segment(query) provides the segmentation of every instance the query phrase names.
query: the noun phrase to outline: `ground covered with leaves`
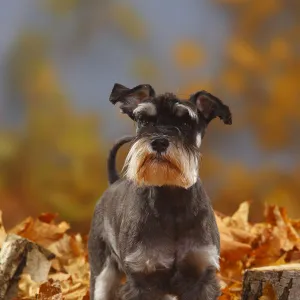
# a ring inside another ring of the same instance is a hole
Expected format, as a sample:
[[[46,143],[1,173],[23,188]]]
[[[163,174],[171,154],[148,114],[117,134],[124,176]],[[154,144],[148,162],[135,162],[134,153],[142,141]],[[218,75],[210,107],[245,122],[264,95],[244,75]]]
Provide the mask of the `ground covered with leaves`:
[[[226,216],[218,212],[215,213],[221,236],[221,270],[219,274],[223,293],[220,299],[225,300],[236,300],[241,298],[243,271],[248,268],[271,265],[278,265],[300,261],[300,220],[293,220],[288,217],[285,209],[277,206],[265,206],[265,222],[252,224],[248,220],[250,202],[244,202],[232,216]],[[19,290],[18,299],[89,299],[89,268],[87,250],[87,236],[71,233],[70,226],[65,222],[57,222],[54,214],[42,214],[36,220],[30,217],[10,230],[5,230],[1,220],[0,212],[0,248],[8,233],[13,233],[37,243],[55,254],[47,281],[42,283],[34,282],[28,274],[22,274],[19,283]]]

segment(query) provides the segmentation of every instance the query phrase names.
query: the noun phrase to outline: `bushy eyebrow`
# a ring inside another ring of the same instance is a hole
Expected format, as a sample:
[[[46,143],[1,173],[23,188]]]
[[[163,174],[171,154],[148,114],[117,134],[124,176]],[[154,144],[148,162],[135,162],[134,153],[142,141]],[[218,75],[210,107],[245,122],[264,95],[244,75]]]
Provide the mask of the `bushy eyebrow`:
[[[190,117],[194,120],[198,120],[198,116],[196,112],[191,108],[183,104],[177,103],[175,106],[175,112],[177,116],[179,116],[183,115],[184,112],[187,111]]]
[[[155,116],[157,113],[156,106],[153,104],[149,102],[145,102],[147,103],[142,103],[140,104],[134,109],[133,114],[136,115],[143,113],[148,115],[151,116]]]

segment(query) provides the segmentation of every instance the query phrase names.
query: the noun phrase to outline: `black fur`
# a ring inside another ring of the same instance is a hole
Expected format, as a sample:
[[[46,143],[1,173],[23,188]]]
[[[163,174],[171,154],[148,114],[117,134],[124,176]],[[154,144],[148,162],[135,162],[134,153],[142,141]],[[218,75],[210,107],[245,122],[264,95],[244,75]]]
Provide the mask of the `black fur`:
[[[228,106],[224,105],[220,99],[207,92],[203,90],[196,93],[191,96],[190,101],[192,101],[202,113],[203,114],[205,118],[207,123],[208,123],[213,119],[217,117],[219,117],[226,124],[232,125],[232,116]]]
[[[92,300],[167,300],[168,295],[175,295],[178,300],[217,300],[220,290],[216,275],[217,259],[220,248],[220,238],[211,203],[199,178],[188,188],[177,186],[152,186],[139,185],[125,178],[120,179],[115,167],[116,152],[122,144],[130,141],[132,137],[120,140],[111,152],[108,164],[109,182],[113,184],[106,190],[96,206],[91,226],[88,245],[91,270],[91,287],[90,292]],[[219,116],[226,123],[231,123],[231,114],[227,106],[214,101],[209,105],[197,104],[193,95],[189,101],[181,101],[171,94],[166,94],[156,97],[153,88],[147,93],[136,93],[141,87],[130,89],[117,84],[112,93],[111,99],[113,103],[120,102],[124,113],[137,122],[137,134],[132,143],[144,137],[150,142],[163,137],[190,155],[195,156],[199,154],[199,147],[195,145],[196,138],[199,134],[203,136],[207,125],[214,116]],[[135,114],[134,110],[140,102],[155,105],[155,114],[139,112]],[[189,107],[190,110],[183,109],[183,113],[178,116],[174,112],[178,104]],[[126,283],[120,288],[120,278],[124,272],[126,276]],[[102,292],[95,295],[95,286],[100,287]],[[160,153],[157,153],[157,160],[163,159]],[[96,277],[99,281],[96,285]]]

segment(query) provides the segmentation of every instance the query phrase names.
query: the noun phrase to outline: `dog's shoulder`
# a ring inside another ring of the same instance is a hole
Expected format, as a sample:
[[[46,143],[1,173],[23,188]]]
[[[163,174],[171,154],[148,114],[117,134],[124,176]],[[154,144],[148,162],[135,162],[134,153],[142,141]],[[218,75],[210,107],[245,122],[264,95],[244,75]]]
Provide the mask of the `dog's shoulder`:
[[[197,181],[193,188],[195,192],[196,194],[197,192],[197,196],[196,198],[200,200],[198,201],[202,201],[205,200],[210,201],[207,193],[206,192],[205,188],[199,176],[197,180]]]
[[[126,193],[130,192],[135,189],[135,184],[130,180],[123,178],[121,178],[108,187],[106,191],[104,192],[103,196],[106,197],[118,197],[124,195],[124,193]]]
[[[201,207],[201,209],[205,211],[210,212],[212,211],[212,204],[210,198],[207,193],[202,182],[200,178],[198,178],[197,182],[194,187],[194,197],[193,197],[199,207]]]
[[[125,196],[134,192],[134,183],[126,179],[119,179],[108,187],[103,193],[96,205],[96,209],[98,207],[110,205],[115,202],[119,202],[123,200]]]

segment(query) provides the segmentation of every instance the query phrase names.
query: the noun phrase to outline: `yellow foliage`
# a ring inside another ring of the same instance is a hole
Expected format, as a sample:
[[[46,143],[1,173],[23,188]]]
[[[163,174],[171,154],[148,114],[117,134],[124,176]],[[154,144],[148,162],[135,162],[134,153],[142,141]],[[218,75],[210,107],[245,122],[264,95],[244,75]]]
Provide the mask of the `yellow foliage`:
[[[146,57],[142,58],[138,58],[134,60],[132,67],[132,74],[133,74],[142,81],[143,80],[147,80],[152,81],[153,79],[158,80],[159,73],[159,69],[156,65],[155,61],[151,61],[147,58]]]
[[[275,61],[285,61],[289,59],[292,55],[292,51],[291,47],[287,41],[286,39],[279,37],[272,39],[270,45],[270,50],[269,54],[270,58],[271,59]]]
[[[232,68],[225,71],[221,74],[221,80],[223,84],[226,88],[228,90],[234,95],[242,95],[242,92],[244,92],[246,88],[246,80],[244,75],[239,68]]]
[[[17,189],[22,191],[25,206],[29,200],[38,202],[35,209],[40,210],[39,205],[53,211],[60,211],[61,215],[71,221],[86,220],[92,212],[95,202],[106,186],[106,181],[102,172],[104,168],[106,158],[103,154],[105,150],[99,138],[99,117],[94,114],[79,114],[74,110],[64,92],[56,71],[46,52],[38,38],[31,38],[30,36],[23,39],[21,44],[23,47],[22,52],[16,51],[14,58],[18,63],[15,67],[13,75],[18,79],[16,84],[26,104],[26,126],[23,131],[23,136],[15,141],[0,137],[0,161],[2,156],[8,164],[7,168],[0,170],[0,184],[2,181],[5,189],[9,188],[8,183],[16,180]],[[32,46],[38,47],[38,60],[32,55]],[[26,68],[26,72],[19,72],[18,68],[23,68],[29,63],[30,67]],[[10,204],[5,201],[6,205]]]
[[[200,79],[194,82],[191,82],[179,89],[176,93],[178,96],[179,97],[184,99],[188,99],[190,95],[191,95],[198,91],[204,90],[209,91],[212,93],[213,93],[213,87],[209,80],[200,80]]]
[[[221,281],[222,293],[219,300],[236,300],[241,298],[243,272],[247,269],[260,266],[283,265],[289,263],[294,263],[299,260],[300,238],[298,231],[299,227],[299,221],[290,219],[284,208],[276,206],[265,206],[265,213],[264,222],[254,223],[249,223],[249,202],[243,202],[235,213],[231,216],[225,216],[215,212],[216,219],[220,234],[221,245],[220,254],[220,271],[218,275]],[[35,298],[37,295],[51,299],[55,296],[60,296],[60,299],[88,299],[89,281],[90,276],[86,242],[86,238],[79,234],[71,234],[67,232],[69,225],[65,222],[56,222],[56,215],[48,213],[42,214],[36,219],[29,217],[12,229],[6,232],[2,226],[1,211],[0,212],[0,248],[7,234],[16,234],[26,238],[42,246],[55,255],[47,282],[36,283],[25,271],[22,275],[18,285],[19,289],[18,293],[19,299]],[[272,286],[266,282],[260,300],[276,300]],[[121,284],[127,281],[125,275],[121,280]]]
[[[54,12],[58,14],[63,14],[67,13],[75,8],[80,2],[80,0],[66,0],[62,1],[58,0],[46,0],[46,5],[50,7],[52,10]]]
[[[135,8],[129,5],[129,3],[124,4],[120,2],[118,3],[114,3],[111,7],[111,16],[114,21],[116,25],[118,25],[119,30],[125,34],[129,37],[135,40],[144,40],[148,37],[147,27],[146,27],[143,19],[139,15]]]
[[[231,59],[235,61],[243,67],[250,70],[261,70],[262,66],[263,66],[263,62],[258,51],[245,41],[241,40],[234,40],[230,45],[229,52]]]
[[[204,57],[204,52],[202,48],[199,44],[192,40],[180,40],[172,47],[174,64],[181,68],[185,69],[186,68],[197,68],[203,63]]]

